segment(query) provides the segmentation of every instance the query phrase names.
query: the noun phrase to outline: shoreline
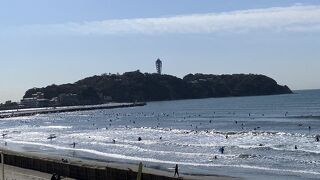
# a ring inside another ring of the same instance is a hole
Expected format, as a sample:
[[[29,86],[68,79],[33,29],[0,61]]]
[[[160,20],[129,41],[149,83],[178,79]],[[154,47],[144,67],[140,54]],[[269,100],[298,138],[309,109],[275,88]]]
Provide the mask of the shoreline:
[[[121,163],[113,162],[104,162],[84,159],[59,156],[55,156],[46,154],[31,152],[19,152],[6,149],[0,149],[4,154],[4,158],[5,164],[11,166],[26,169],[32,170],[37,172],[46,173],[50,174],[57,173],[65,177],[77,179],[136,179],[137,174],[138,170],[138,164]],[[181,179],[194,180],[227,180],[240,179],[240,178],[216,175],[191,175],[181,174],[179,179],[173,177],[173,172],[166,171],[152,168],[144,167],[142,172],[144,180],[152,179],[167,180]],[[62,162],[62,158],[68,161]]]
[[[40,108],[26,109],[8,110],[0,111],[0,119],[10,118],[15,117],[32,116],[38,114],[42,114],[61,113],[65,112],[86,111],[91,110],[106,109],[125,108],[129,107],[144,106],[147,104],[143,102],[138,102],[136,103],[114,103],[95,105],[91,105],[75,106],[55,107]]]

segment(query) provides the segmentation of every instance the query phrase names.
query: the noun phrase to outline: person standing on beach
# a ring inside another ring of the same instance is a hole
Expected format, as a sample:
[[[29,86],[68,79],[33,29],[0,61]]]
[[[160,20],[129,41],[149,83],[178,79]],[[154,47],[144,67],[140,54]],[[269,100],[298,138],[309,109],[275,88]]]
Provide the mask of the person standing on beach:
[[[179,179],[178,165],[179,164],[176,164],[175,169],[174,177],[177,175]]]
[[[61,180],[61,176],[58,174],[54,173],[51,178],[51,180]]]
[[[50,180],[56,180],[56,174],[54,173],[51,178]]]

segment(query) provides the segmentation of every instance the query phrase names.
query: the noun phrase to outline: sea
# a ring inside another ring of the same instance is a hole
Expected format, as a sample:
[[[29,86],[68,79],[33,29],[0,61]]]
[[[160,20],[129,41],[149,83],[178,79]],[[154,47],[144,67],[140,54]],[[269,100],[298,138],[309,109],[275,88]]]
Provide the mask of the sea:
[[[0,132],[7,135],[0,139],[0,146],[10,149],[23,152],[34,152],[108,162],[126,163],[135,164],[141,162],[148,167],[172,172],[175,164],[179,165],[180,173],[192,175],[223,175],[248,179],[320,179],[320,142],[316,142],[316,137],[320,132],[320,90],[296,91],[292,94],[267,96],[236,97],[185,100],[153,102],[148,102],[146,106],[114,109],[35,115],[36,116],[9,118],[0,120]],[[49,136],[57,136],[50,140]],[[220,152],[223,146],[224,152]]]

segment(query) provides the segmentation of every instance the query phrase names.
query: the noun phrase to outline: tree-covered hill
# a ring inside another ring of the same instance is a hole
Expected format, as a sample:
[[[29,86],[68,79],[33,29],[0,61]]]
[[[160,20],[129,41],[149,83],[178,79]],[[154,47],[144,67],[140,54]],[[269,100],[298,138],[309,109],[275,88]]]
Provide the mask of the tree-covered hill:
[[[222,75],[198,74],[189,74],[182,79],[169,75],[142,73],[138,71],[133,72],[128,72],[121,75],[111,74],[104,74],[100,76],[94,76],[86,78],[72,84],[52,85],[42,88],[37,88],[29,89],[25,94],[24,98],[32,97],[33,93],[40,92],[44,93],[44,98],[49,99],[60,96],[63,94],[72,94],[76,95],[78,104],[97,104],[109,101],[122,102],[145,101],[173,100],[180,99],[204,98],[217,97],[242,96],[270,95],[292,93],[292,91],[286,86],[279,86],[276,81],[264,75],[244,74]]]

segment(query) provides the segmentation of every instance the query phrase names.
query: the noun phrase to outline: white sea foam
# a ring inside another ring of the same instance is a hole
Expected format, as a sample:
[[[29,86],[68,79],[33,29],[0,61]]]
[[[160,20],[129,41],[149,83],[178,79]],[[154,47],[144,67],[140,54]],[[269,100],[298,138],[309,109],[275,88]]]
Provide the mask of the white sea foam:
[[[38,128],[47,129],[70,129],[73,127],[71,126],[41,126]]]
[[[169,164],[173,165],[176,164],[193,166],[204,167],[236,167],[250,169],[256,169],[270,171],[284,172],[297,173],[311,174],[316,175],[320,175],[320,172],[309,171],[303,170],[279,169],[266,167],[247,165],[231,165],[221,164],[213,163],[215,164],[201,163],[195,163],[179,161],[159,160],[160,159],[148,158],[138,157],[122,155],[123,154],[117,154],[101,152],[96,150],[88,149],[76,149],[68,147],[63,147],[55,145],[45,144],[32,142],[28,142],[14,141],[9,140],[9,142],[11,142],[21,144],[34,145],[39,146],[48,147],[61,150],[69,150],[83,152],[100,156],[112,158],[129,160],[136,161],[149,162],[156,163]]]

